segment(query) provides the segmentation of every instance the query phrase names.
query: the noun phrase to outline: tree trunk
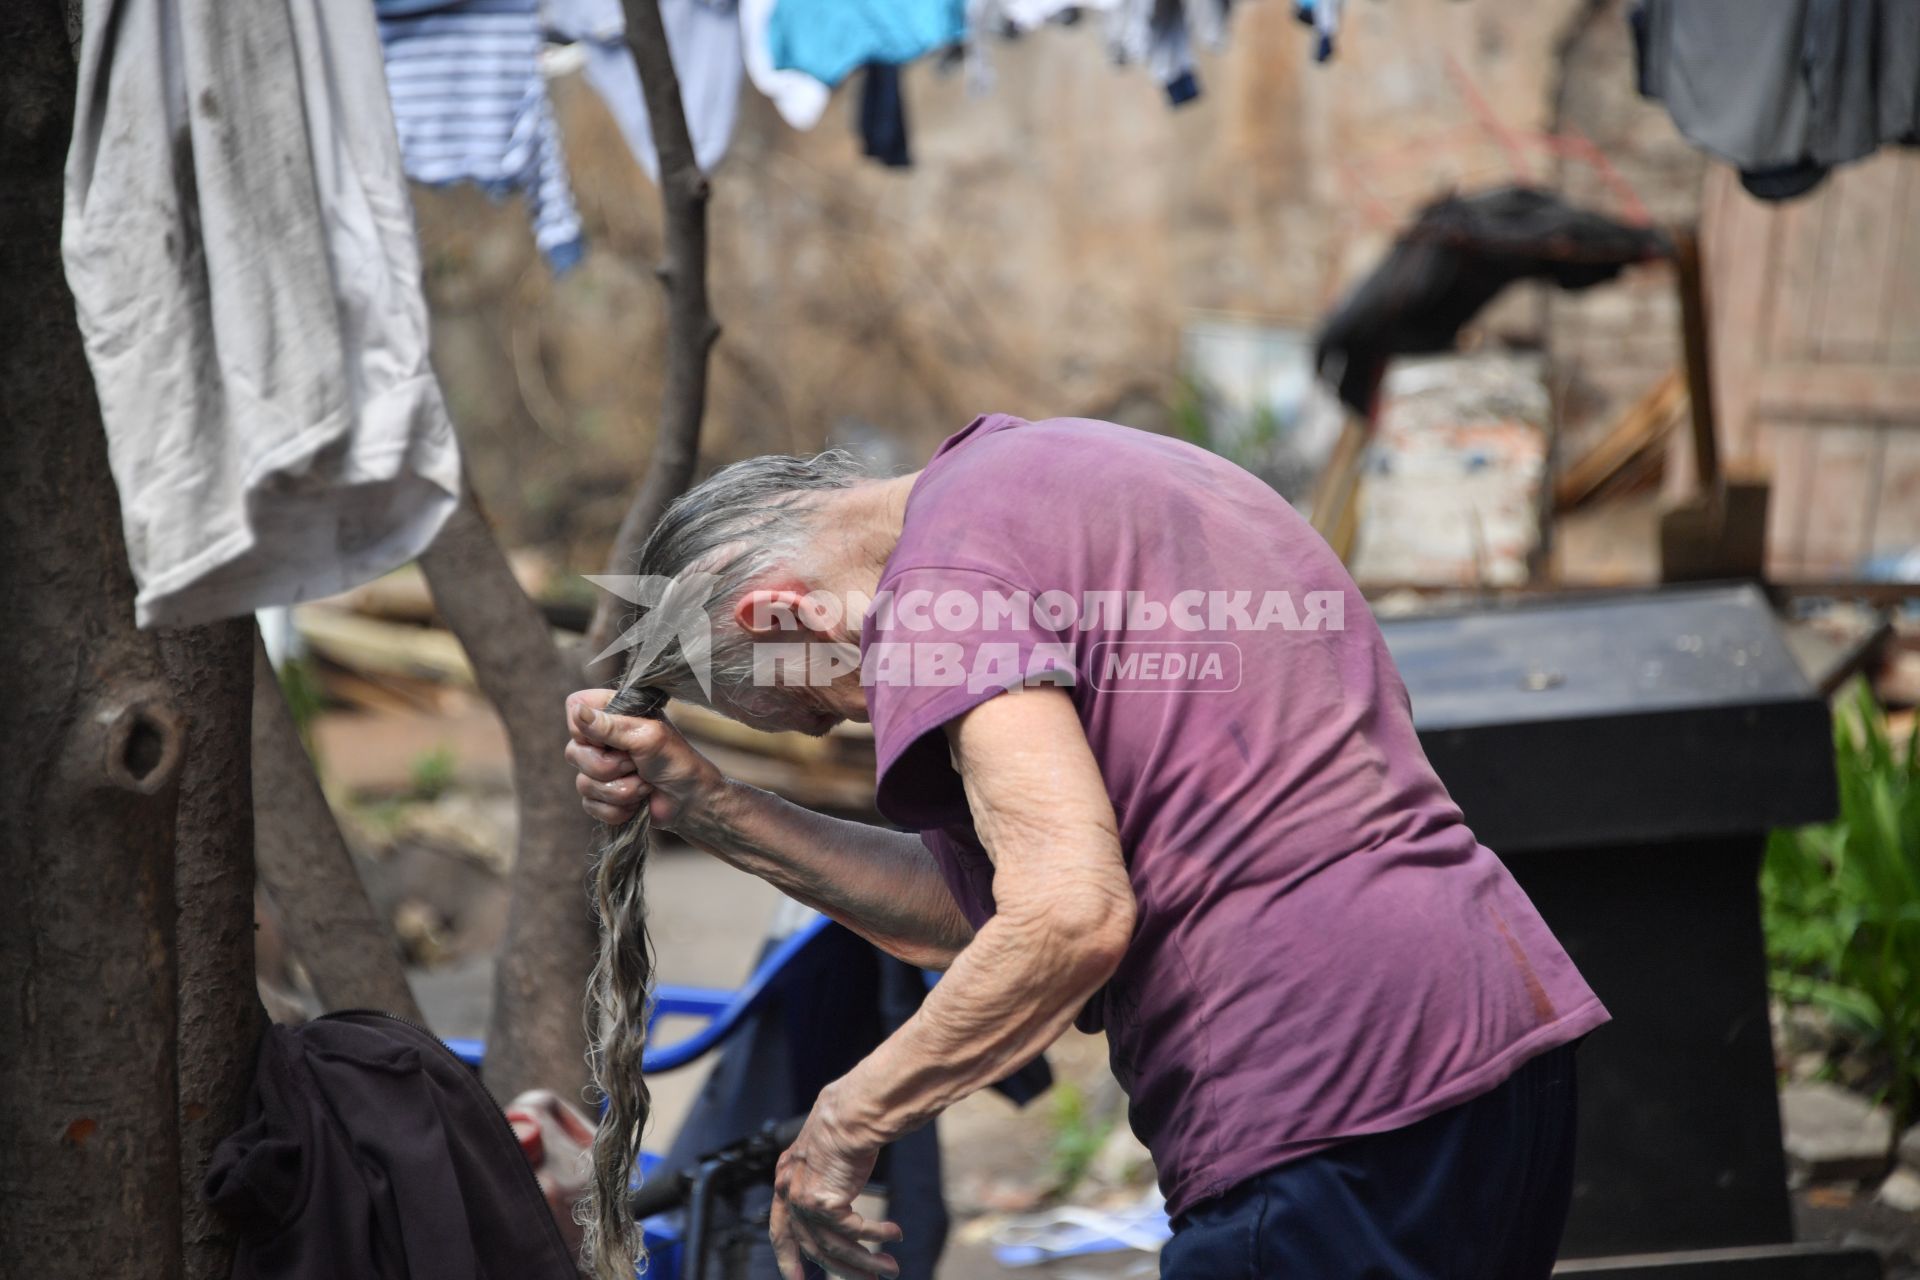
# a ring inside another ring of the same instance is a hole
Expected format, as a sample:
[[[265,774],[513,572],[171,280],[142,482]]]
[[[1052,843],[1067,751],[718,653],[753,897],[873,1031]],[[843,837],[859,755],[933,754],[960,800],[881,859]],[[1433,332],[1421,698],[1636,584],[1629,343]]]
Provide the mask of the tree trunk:
[[[281,915],[291,950],[306,967],[322,1005],[328,1008],[370,1008],[424,1021],[405,977],[404,965],[388,923],[376,914],[356,869],[261,642],[255,634],[249,668],[252,693],[253,792],[262,801],[254,807],[255,852],[260,880]]]
[[[188,749],[180,778],[175,847],[176,937],[178,960],[178,1094],[184,1275],[190,1280],[224,1280],[231,1272],[234,1234],[205,1204],[198,1192],[215,1145],[242,1124],[258,1038],[266,1022],[256,988],[253,924],[254,832],[250,769],[255,627],[251,617],[191,629],[158,633],[161,655],[177,705],[187,709]]]
[[[520,588],[469,487],[464,487],[461,502],[421,561],[438,610],[471,659],[477,683],[503,719],[509,737],[520,832],[510,881],[509,917],[497,967],[484,1073],[490,1088],[504,1100],[528,1088],[546,1088],[577,1100],[588,1080],[582,998],[598,944],[586,884],[593,825],[582,810],[564,750],[567,740],[564,699],[578,685],[578,671],[554,643],[543,614]]]
[[[1,670],[0,866],[11,908],[0,948],[0,1276],[52,1280],[102,1277],[168,1280],[181,1276],[181,1153],[177,1122],[173,838],[185,733],[152,638],[133,627],[131,582],[99,415],[59,257],[63,160],[71,128],[75,75],[65,18],[58,0],[18,0],[0,18],[0,313],[1,502],[0,626],[7,660]]]

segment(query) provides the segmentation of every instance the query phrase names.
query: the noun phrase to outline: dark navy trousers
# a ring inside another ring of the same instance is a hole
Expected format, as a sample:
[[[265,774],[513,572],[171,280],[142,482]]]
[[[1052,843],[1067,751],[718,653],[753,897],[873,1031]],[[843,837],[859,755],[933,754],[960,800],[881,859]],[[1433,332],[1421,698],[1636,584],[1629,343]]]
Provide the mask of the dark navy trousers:
[[[1492,1091],[1405,1128],[1355,1139],[1257,1175],[1179,1216],[1161,1256],[1161,1280],[1533,1280],[1551,1274],[1571,1196],[1576,1100],[1573,1049],[1570,1045],[1536,1056]]]

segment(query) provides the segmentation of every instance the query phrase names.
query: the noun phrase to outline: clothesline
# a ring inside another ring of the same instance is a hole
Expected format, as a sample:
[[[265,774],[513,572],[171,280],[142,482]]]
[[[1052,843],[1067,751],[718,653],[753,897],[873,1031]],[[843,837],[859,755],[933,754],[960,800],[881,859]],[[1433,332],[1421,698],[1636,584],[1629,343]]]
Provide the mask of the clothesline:
[[[1406,168],[1417,172],[1421,199],[1431,195],[1433,156],[1452,151],[1463,142],[1476,147],[1490,143],[1504,158],[1506,169],[1498,175],[1502,183],[1526,187],[1536,182],[1529,153],[1540,152],[1586,166],[1614,199],[1617,220],[1632,226],[1647,226],[1652,220],[1641,197],[1595,143],[1575,126],[1563,124],[1556,133],[1517,128],[1500,119],[1474,77],[1451,52],[1443,58],[1448,80],[1467,107],[1472,120],[1436,132],[1417,134],[1390,148],[1373,150],[1363,162],[1344,155],[1335,160],[1336,173],[1369,222],[1377,228],[1400,228],[1406,210],[1382,197],[1373,178],[1376,173]]]
[[[697,160],[706,171],[718,166],[731,140],[743,79],[771,101],[789,126],[803,131],[817,124],[834,89],[859,74],[862,82],[857,122],[866,155],[887,166],[911,165],[910,137],[901,82],[902,67],[932,55],[964,63],[970,87],[986,92],[993,80],[989,42],[1099,15],[1108,52],[1116,64],[1144,67],[1176,108],[1203,94],[1193,51],[1226,47],[1230,0],[658,0]],[[537,244],[556,273],[570,269],[584,253],[583,234],[566,172],[563,143],[542,72],[542,48],[549,41],[578,48],[587,81],[607,105],[641,168],[657,181],[659,166],[620,0],[374,0],[403,162],[408,177],[433,186],[469,181],[496,195],[524,193]],[[1292,0],[1293,13],[1313,30],[1312,56],[1322,62],[1333,55],[1344,0]]]

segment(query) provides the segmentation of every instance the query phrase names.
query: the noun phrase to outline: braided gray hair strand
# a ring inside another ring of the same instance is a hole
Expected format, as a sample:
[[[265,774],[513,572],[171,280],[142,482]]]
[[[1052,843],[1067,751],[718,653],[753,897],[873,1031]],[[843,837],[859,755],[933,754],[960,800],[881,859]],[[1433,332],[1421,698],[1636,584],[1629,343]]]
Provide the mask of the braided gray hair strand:
[[[600,948],[587,993],[589,1056],[596,1090],[605,1104],[592,1147],[592,1187],[578,1213],[584,1229],[584,1258],[599,1280],[631,1280],[644,1252],[628,1207],[628,1189],[651,1104],[643,1064],[653,972],[653,954],[646,924],[644,873],[651,845],[650,807],[643,804],[626,824],[606,831],[593,868],[593,898],[600,925]],[[802,554],[813,533],[807,498],[821,491],[851,487],[868,476],[853,455],[836,449],[810,458],[773,455],[732,464],[677,499],[666,511],[639,554],[639,572],[678,580],[692,569],[711,576],[702,604],[713,636],[707,660],[713,681],[745,684],[751,677],[750,644],[727,619],[727,613],[753,582],[771,569]],[[636,647],[606,713],[660,719],[670,690],[691,684],[690,656],[672,642],[661,648]]]
[[[601,1280],[629,1280],[641,1253],[628,1209],[628,1190],[651,1102],[643,1068],[654,958],[646,923],[644,871],[651,844],[649,805],[643,804],[630,821],[609,833],[593,868],[593,894],[601,931],[597,961],[588,988],[590,1056],[596,1090],[606,1103],[592,1145],[592,1192],[584,1223],[585,1257]],[[668,696],[663,689],[635,683],[618,692],[605,708],[611,714],[659,719]]]

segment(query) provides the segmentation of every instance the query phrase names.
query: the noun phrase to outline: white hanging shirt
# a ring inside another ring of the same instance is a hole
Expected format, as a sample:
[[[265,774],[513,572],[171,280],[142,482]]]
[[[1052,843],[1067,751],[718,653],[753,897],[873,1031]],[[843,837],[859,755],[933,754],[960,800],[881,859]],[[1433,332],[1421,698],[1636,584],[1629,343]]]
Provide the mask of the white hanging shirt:
[[[710,172],[724,159],[735,124],[743,72],[741,24],[729,0],[660,0],[659,8],[680,87],[682,104],[696,160],[703,172]],[[640,76],[626,39],[624,13],[619,0],[543,0],[543,18],[550,32],[559,39],[578,42],[585,54],[585,76],[615,120],[641,168],[657,183],[660,169]]]
[[[108,437],[142,626],[193,624],[337,592],[409,561],[432,541],[457,498],[461,467],[454,435],[428,357],[428,322],[409,198],[400,165],[373,11],[367,3],[86,0],[75,127],[67,164],[63,255]]]
[[[821,118],[831,94],[831,88],[803,71],[776,69],[768,44],[768,25],[778,0],[739,0],[738,6],[743,55],[747,73],[755,88],[772,102],[778,112],[791,128],[809,131]]]

